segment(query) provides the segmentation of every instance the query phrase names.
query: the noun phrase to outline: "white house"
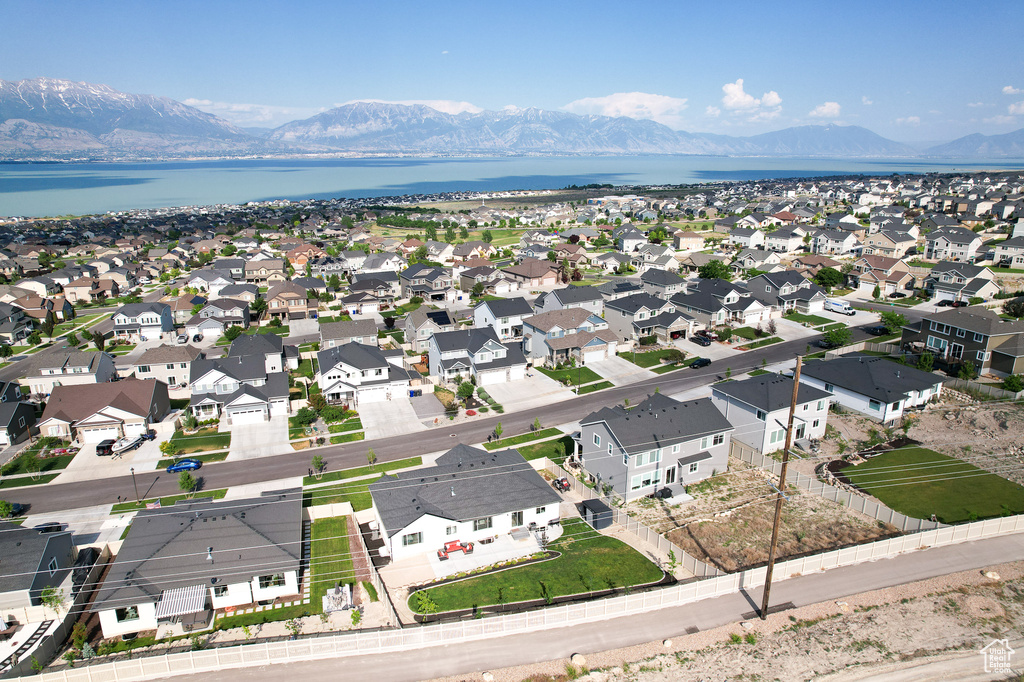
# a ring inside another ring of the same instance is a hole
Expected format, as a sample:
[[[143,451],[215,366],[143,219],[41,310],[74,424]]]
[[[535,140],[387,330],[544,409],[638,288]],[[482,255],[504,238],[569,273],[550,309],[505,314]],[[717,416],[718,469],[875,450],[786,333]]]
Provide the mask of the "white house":
[[[451,381],[458,377],[465,379],[474,377],[478,386],[524,379],[527,361],[518,344],[501,344],[493,327],[435,333],[430,338],[428,354],[430,376],[437,376],[446,381]]]
[[[825,361],[810,361],[803,366],[800,381],[831,394],[833,403],[885,423],[901,418],[907,409],[923,405],[941,395],[942,377],[878,357],[844,357]]]
[[[19,364],[20,377],[17,382],[22,386],[28,387],[31,394],[49,394],[55,386],[104,383],[112,380],[117,376],[114,362],[112,356],[104,352],[87,352],[74,350],[38,354],[29,356]]]
[[[498,337],[501,342],[521,339],[523,332],[523,318],[533,315],[533,309],[525,299],[519,297],[507,299],[490,300],[479,303],[474,309],[473,318],[475,328],[492,327],[497,333]]]
[[[287,416],[289,411],[289,394],[287,372],[267,373],[265,357],[253,355],[209,359],[201,358],[192,362],[190,376],[191,401],[190,408],[199,420],[225,417],[229,426],[267,421],[274,416]]]
[[[355,406],[365,403],[369,403],[408,399],[408,391],[412,378],[419,379],[418,373],[408,371],[403,366],[404,353],[400,350],[382,351],[375,345],[366,345],[352,342],[347,344],[322,350],[317,354],[318,366],[317,382],[328,403],[343,403]]]
[[[163,334],[173,332],[174,328],[173,316],[169,305],[162,302],[125,304],[115,312],[112,318],[114,326],[113,331],[115,337],[120,337],[136,339],[159,339]]]

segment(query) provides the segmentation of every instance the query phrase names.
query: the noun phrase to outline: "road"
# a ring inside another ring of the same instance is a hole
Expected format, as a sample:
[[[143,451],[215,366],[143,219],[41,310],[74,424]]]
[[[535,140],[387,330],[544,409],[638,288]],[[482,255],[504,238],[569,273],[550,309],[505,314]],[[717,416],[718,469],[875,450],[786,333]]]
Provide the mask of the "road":
[[[622,403],[626,397],[635,404],[658,388],[667,395],[707,385],[724,377],[726,367],[721,360],[713,366],[699,370],[683,369],[631,384],[581,396],[544,407],[541,411],[530,410],[476,419],[471,422],[439,427],[411,434],[320,448],[314,452],[323,456],[332,471],[366,464],[366,452],[371,446],[381,463],[434,452],[446,451],[456,444],[484,442],[500,421],[506,434],[526,433],[537,416],[545,426],[572,422],[602,407]],[[30,505],[33,513],[56,511],[117,502],[134,496],[133,480],[129,475],[110,479],[17,488],[5,494],[9,501]],[[249,460],[207,464],[200,471],[203,487],[209,490],[305,475],[313,452],[305,450]],[[763,359],[769,364],[790,360],[805,352],[808,342],[803,339],[768,346],[746,352],[730,361],[732,372],[737,374],[760,367]],[[178,494],[177,476],[161,471],[136,473],[140,495],[147,497]],[[873,338],[861,329],[853,328],[853,341]]]
[[[373,679],[379,682],[402,682],[457,675],[567,658],[574,653],[588,654],[684,636],[688,628],[695,627],[703,631],[756,617],[754,604],[760,604],[761,588],[748,593],[742,592],[648,613],[567,627],[393,653],[329,659],[186,675],[185,679],[201,679],[205,682],[232,682],[242,679],[302,679],[306,682],[334,681],[342,664],[345,676],[352,679]],[[1024,535],[1018,534],[904,554],[890,559],[864,563],[778,582],[773,587],[773,603],[800,607],[953,573],[1024,559]],[[714,677],[728,676],[728,671],[715,671]],[[980,670],[981,660],[974,651],[975,664]]]

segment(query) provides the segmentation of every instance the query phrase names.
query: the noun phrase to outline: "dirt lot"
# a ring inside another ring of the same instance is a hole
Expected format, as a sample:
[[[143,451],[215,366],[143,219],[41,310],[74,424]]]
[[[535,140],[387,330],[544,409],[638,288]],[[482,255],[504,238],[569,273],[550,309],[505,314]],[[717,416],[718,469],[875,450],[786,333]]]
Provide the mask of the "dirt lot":
[[[694,502],[672,506],[661,500],[643,500],[629,504],[627,510],[644,523],[662,533],[693,556],[713,564],[729,573],[766,562],[774,511],[775,494],[766,473],[732,457],[729,466],[729,473],[709,479],[704,484],[690,487]],[[788,492],[790,500],[784,504],[779,541],[779,559],[880,539],[898,533],[897,529],[817,496],[791,487]]]
[[[946,402],[915,415],[907,435],[925,447],[950,456],[955,457],[1024,485],[1024,466],[1007,466],[1011,464],[1024,464],[1024,410],[1020,406],[1006,404],[958,406],[952,402]],[[822,441],[821,454],[824,459],[836,458],[842,453],[854,452],[871,444],[873,429],[882,440],[887,440],[880,425],[866,418],[848,414],[829,414],[828,424],[835,429],[835,435]],[[794,469],[813,476],[814,460],[803,460],[794,463]],[[903,428],[892,429],[892,435],[902,436]]]
[[[985,674],[978,650],[996,638],[1008,637],[1017,649],[1024,621],[1024,562],[990,567],[1000,579],[990,580],[977,570],[857,595],[838,602],[825,602],[769,616],[768,620],[726,626],[671,640],[667,646],[662,641],[586,655],[587,674],[570,676],[567,659],[489,672],[496,682],[561,682],[571,679],[599,682],[630,680],[641,682],[745,680],[797,680],[822,679],[837,682],[891,678],[899,671],[914,675],[898,679],[995,679]],[[479,674],[445,678],[445,682],[481,679]]]

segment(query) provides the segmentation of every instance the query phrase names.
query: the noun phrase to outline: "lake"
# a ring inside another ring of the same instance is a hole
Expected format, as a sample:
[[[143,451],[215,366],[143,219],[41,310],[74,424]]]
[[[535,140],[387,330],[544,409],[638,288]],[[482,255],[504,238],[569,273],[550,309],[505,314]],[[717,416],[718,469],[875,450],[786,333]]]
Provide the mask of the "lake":
[[[336,159],[250,159],[129,163],[0,164],[0,216],[43,216],[80,215],[139,208],[178,207],[282,199],[318,199],[340,197],[366,197],[458,191],[496,191],[520,189],[552,189],[593,183],[630,184],[671,184],[847,174],[873,174],[946,172],[1024,168],[1024,161],[995,160],[887,159],[757,158],[691,156],[636,156],[632,157],[527,157],[434,159],[412,158]]]

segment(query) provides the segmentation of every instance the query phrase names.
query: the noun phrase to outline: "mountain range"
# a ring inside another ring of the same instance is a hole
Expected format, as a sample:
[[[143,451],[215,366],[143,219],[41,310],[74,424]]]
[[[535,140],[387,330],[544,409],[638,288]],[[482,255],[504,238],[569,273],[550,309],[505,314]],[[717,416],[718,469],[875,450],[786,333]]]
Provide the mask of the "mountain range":
[[[802,126],[746,137],[676,131],[654,121],[511,107],[502,110],[447,114],[424,105],[371,102],[350,103],[303,120],[293,121],[267,132],[241,129],[218,117],[164,97],[122,93],[107,86],[44,78],[0,82],[0,160],[155,158],[214,156],[312,154],[461,156],[478,155],[594,155],[683,154],[697,155],[901,158],[923,156],[974,158],[1024,158],[1024,129],[1003,135],[972,135],[920,151],[857,126]]]

